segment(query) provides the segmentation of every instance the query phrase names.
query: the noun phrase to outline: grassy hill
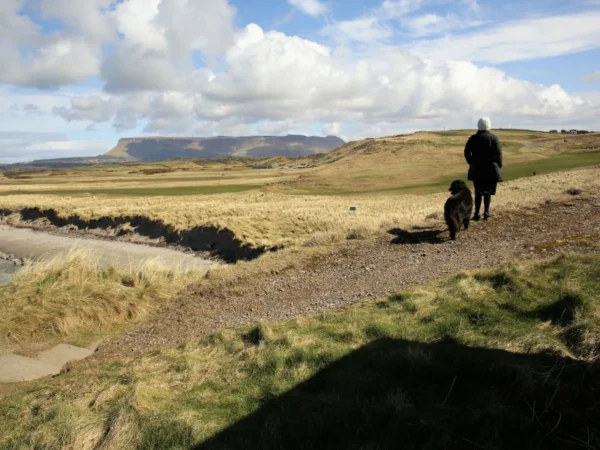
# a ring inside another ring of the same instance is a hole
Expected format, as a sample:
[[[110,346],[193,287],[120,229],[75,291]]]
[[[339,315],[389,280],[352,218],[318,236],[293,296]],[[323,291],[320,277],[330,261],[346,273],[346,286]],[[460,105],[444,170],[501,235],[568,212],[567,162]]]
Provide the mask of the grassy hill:
[[[295,181],[281,183],[281,189],[313,194],[337,194],[395,190],[414,193],[425,193],[440,191],[455,178],[466,178],[467,167],[463,155],[464,147],[473,130],[456,130],[444,132],[426,132],[350,142],[330,152],[319,162],[320,166],[313,171],[304,174]],[[504,174],[506,180],[547,173],[600,164],[600,134],[578,135],[556,135],[542,132],[514,130],[495,130],[503,146],[505,165]]]
[[[162,137],[121,139],[115,147],[106,156],[118,157],[138,161],[157,161],[178,158],[223,158],[231,156],[239,157],[304,156],[320,153],[325,153],[343,144],[343,140],[332,136],[324,137],[293,135],[286,136],[228,137],[194,138],[168,138]]]

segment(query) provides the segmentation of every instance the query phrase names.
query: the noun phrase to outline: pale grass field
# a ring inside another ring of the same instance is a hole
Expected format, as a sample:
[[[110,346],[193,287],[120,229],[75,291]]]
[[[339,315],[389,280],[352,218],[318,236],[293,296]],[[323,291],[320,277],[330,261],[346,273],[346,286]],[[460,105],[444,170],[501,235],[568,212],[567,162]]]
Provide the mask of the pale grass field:
[[[25,172],[22,178],[14,178],[6,177],[0,171],[0,192],[7,192],[15,190],[32,190],[67,189],[77,190],[86,189],[125,188],[146,187],[167,187],[197,185],[232,184],[263,184],[274,181],[280,177],[284,172],[276,169],[266,170],[253,170],[246,165],[226,164],[203,167],[192,162],[168,161],[163,164],[145,163],[132,167],[121,167],[103,166],[80,169],[67,169],[43,170],[31,173]],[[143,172],[154,170],[171,170],[164,173],[144,174]]]
[[[289,195],[265,192],[247,192],[205,196],[121,198],[117,199],[95,196],[18,195],[0,197],[0,208],[16,211],[26,208],[54,209],[61,217],[76,215],[83,219],[139,215],[165,222],[180,230],[190,229],[196,226],[212,226],[229,229],[242,241],[256,246],[265,245],[316,245],[338,242],[345,239],[350,233],[359,238],[375,235],[392,227],[409,227],[425,223],[428,217],[440,217],[447,194],[443,192],[429,195],[376,194],[333,196]],[[600,189],[600,168],[591,168],[581,170],[543,175],[502,183],[492,205],[497,211],[535,205],[564,194],[565,189],[573,187],[587,191]],[[350,211],[351,206],[358,208],[355,212]]]
[[[280,181],[277,171],[270,170],[250,176],[246,175],[235,177],[225,172],[222,177],[208,175],[203,179],[197,179],[193,176],[177,176],[178,181],[171,181],[170,177],[140,178],[128,179],[126,183],[121,179],[97,181],[97,180],[78,181],[68,180],[57,180],[54,184],[0,184],[0,193],[5,194],[20,190],[33,191],[72,190],[74,195],[82,195],[77,191],[100,189],[130,189],[143,188],[148,189],[196,186],[202,187],[207,186],[255,185],[257,188],[269,183]],[[166,182],[163,178],[167,178]]]
[[[72,190],[74,195],[106,189],[153,189],[198,186],[250,185],[265,186],[267,192],[293,194],[336,194],[398,190],[411,187],[411,193],[434,193],[440,182],[465,170],[463,151],[466,140],[472,131],[464,130],[441,133],[421,132],[410,135],[385,137],[348,143],[319,158],[290,159],[278,157],[261,160],[226,160],[219,162],[208,160],[195,161],[179,160],[129,165],[114,165],[72,169],[51,169],[23,172],[20,179],[18,172],[12,174],[18,178],[6,178],[0,172],[0,196],[14,191],[32,191],[36,193],[53,190]],[[597,151],[600,147],[599,135],[565,136],[537,132],[496,130],[502,142],[510,179],[531,175],[531,171],[519,169],[523,164],[539,162],[545,165],[544,173],[559,171],[564,161],[556,161],[550,171],[547,163],[554,158],[574,153]],[[252,170],[251,165],[260,163],[273,164],[277,166],[296,166],[302,163],[313,167],[305,170]],[[592,155],[584,162],[575,157],[570,163],[579,162],[577,167],[588,166],[599,160]],[[113,195],[128,196],[125,191]]]

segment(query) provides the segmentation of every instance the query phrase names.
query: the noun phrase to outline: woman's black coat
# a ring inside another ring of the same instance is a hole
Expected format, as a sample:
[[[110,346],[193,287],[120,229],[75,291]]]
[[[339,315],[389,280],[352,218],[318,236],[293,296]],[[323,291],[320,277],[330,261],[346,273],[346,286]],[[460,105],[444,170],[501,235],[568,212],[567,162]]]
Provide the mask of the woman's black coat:
[[[478,133],[470,137],[466,145],[464,152],[465,159],[469,165],[468,179],[475,182],[495,182],[502,181],[502,176],[501,172],[502,164],[502,149],[501,144],[497,136],[488,131],[479,131]]]

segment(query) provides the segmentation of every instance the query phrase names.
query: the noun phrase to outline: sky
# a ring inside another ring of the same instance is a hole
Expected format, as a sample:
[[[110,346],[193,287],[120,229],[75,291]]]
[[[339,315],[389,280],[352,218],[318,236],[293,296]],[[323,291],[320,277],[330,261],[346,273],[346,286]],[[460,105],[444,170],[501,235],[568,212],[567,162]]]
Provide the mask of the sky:
[[[287,134],[334,135],[350,140],[427,130],[474,128],[479,116],[489,116],[495,128],[563,129],[578,128],[600,130],[600,0],[561,1],[551,0],[494,1],[484,0],[0,0],[0,164],[56,157],[91,156],[108,152],[121,137],[146,136],[283,135]]]

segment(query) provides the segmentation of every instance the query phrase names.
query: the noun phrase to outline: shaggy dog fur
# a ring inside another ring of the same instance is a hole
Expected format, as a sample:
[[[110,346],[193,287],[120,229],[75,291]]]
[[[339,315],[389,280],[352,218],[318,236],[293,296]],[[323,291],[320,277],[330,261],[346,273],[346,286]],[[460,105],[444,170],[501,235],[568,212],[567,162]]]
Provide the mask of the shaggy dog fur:
[[[444,212],[444,217],[449,229],[451,239],[456,240],[456,234],[460,229],[462,223],[465,229],[468,229],[473,208],[473,200],[471,192],[463,180],[454,180],[449,189],[452,195],[445,203]]]

